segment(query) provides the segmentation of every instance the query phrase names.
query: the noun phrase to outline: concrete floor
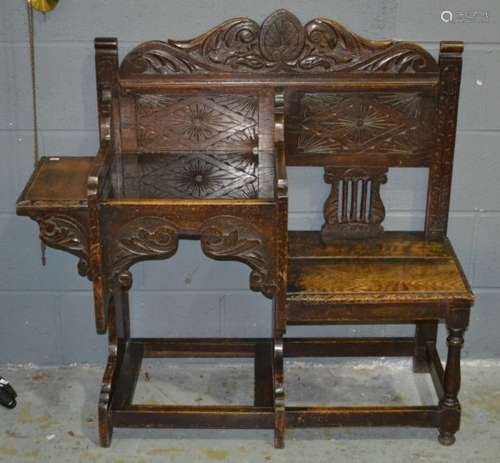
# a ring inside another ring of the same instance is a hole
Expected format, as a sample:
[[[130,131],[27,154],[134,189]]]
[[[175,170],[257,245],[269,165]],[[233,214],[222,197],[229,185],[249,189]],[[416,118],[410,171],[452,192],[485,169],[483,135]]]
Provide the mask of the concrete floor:
[[[0,409],[0,462],[101,462],[105,463],[208,462],[347,462],[351,463],[374,462],[500,462],[500,362],[466,362],[463,369],[463,384],[461,396],[464,413],[462,428],[453,447],[443,447],[437,443],[437,431],[432,429],[356,428],[338,428],[288,431],[285,450],[272,449],[272,431],[240,430],[115,430],[111,449],[100,448],[97,443],[96,405],[102,368],[86,366],[55,368],[2,368],[1,373],[9,379],[19,393],[18,407],[14,410]],[[435,398],[428,375],[410,375],[410,363],[405,361],[323,363],[287,362],[288,394],[290,404],[372,404],[433,403]],[[190,362],[189,368],[165,361],[160,364],[144,363],[136,394],[136,402],[199,404],[252,404],[252,364],[230,363],[223,367],[204,362]]]

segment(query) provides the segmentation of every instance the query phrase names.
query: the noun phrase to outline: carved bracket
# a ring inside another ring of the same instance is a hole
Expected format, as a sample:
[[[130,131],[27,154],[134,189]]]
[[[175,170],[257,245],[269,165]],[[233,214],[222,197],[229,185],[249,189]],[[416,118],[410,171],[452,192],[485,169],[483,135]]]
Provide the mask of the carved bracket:
[[[254,226],[237,217],[231,216],[216,216],[206,221],[195,234],[199,233],[202,249],[207,256],[215,259],[240,261],[249,265],[252,269],[250,277],[250,286],[252,290],[261,292],[267,297],[272,298],[277,287],[272,270],[273,263],[267,246],[262,236]],[[178,238],[181,232],[172,222],[162,217],[149,216],[136,218],[121,227],[119,234],[113,242],[109,255],[109,269],[111,284],[118,284],[129,289],[133,281],[128,270],[131,265],[140,261],[145,260],[168,258],[176,252],[178,245]]]
[[[119,234],[113,242],[110,252],[111,267],[110,280],[114,283],[119,283],[122,287],[130,288],[132,284],[132,278],[128,268],[135,263],[142,260],[166,258],[172,256],[177,251],[178,243],[177,228],[173,223],[162,217],[145,217],[137,218],[125,224],[120,230]]]
[[[129,53],[122,63],[121,72],[124,77],[140,74],[186,74],[216,72],[278,72],[307,73],[347,71],[352,72],[402,73],[437,72],[437,64],[430,54],[416,44],[402,42],[369,40],[351,32],[335,21],[323,18],[312,19],[304,27],[297,17],[282,8],[270,15],[260,26],[255,21],[245,18],[230,19],[199,37],[187,41],[149,42],[140,45]]]
[[[332,185],[330,194],[325,203],[324,211],[325,223],[322,229],[322,239],[326,242],[336,239],[360,239],[373,237],[379,235],[384,231],[381,224],[385,217],[385,209],[380,194],[380,185],[387,181],[387,168],[363,168],[355,167],[339,168],[328,166],[325,169],[325,181]]]
[[[231,216],[216,216],[204,223],[201,229],[201,246],[206,255],[215,259],[240,261],[249,265],[252,269],[250,276],[250,288],[263,294],[269,298],[273,297],[277,287],[277,283],[273,277],[272,262],[268,247],[258,230],[250,224],[237,217]]]
[[[89,251],[88,232],[86,226],[73,217],[65,214],[59,214],[55,215],[48,215],[40,216],[35,218],[40,228],[40,238],[47,246],[69,252],[79,258],[78,269],[80,276],[86,276],[91,280],[92,276],[89,264]]]

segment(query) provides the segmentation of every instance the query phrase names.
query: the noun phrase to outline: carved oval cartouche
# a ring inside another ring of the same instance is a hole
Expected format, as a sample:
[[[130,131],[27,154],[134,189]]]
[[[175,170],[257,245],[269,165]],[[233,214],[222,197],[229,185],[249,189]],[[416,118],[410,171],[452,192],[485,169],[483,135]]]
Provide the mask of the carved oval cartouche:
[[[263,56],[270,61],[283,63],[294,60],[301,54],[304,44],[304,29],[297,17],[285,10],[278,10],[267,18],[262,25],[260,36],[259,43]]]

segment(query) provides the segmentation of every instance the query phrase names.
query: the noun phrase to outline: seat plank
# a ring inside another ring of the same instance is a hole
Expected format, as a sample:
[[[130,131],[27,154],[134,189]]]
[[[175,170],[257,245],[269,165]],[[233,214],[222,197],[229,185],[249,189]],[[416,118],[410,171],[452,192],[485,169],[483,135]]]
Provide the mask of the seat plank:
[[[381,238],[359,241],[351,240],[335,241],[326,245],[322,243],[318,232],[290,232],[289,237],[288,294],[289,301],[296,301],[314,296],[316,302],[323,297],[333,302],[332,295],[344,303],[349,302],[357,302],[361,298],[372,297],[375,302],[386,296],[392,301],[406,301],[413,298],[417,301],[423,301],[460,299],[472,301],[472,294],[449,242],[445,241],[440,242],[426,241],[422,233],[397,232],[386,232]]]
[[[348,292],[459,292],[465,291],[465,286],[455,264],[451,259],[417,261],[419,260],[409,260],[399,261],[392,259],[373,260],[360,264],[358,259],[344,260],[337,259],[326,262],[313,260],[300,261],[298,265],[292,260],[289,265],[289,292],[296,292],[306,291],[315,293]]]

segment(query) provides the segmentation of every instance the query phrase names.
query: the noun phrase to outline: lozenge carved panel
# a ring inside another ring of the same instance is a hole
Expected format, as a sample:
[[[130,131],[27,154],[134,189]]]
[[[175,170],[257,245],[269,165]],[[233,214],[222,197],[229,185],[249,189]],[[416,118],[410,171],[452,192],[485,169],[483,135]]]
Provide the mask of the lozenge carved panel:
[[[433,142],[433,99],[418,93],[388,93],[309,93],[302,96],[298,127],[297,151],[302,154],[325,152],[332,155],[360,154],[370,156],[379,154],[410,155],[425,153],[430,154]]]
[[[123,198],[178,199],[254,199],[258,197],[258,158],[250,153],[206,152],[197,153],[165,153],[141,155],[127,158],[123,160],[124,169]]]
[[[258,123],[258,95],[212,95],[189,95],[185,96],[171,95],[140,95],[136,97],[137,143],[139,151],[192,150],[235,150],[250,151],[258,145],[257,127]]]

